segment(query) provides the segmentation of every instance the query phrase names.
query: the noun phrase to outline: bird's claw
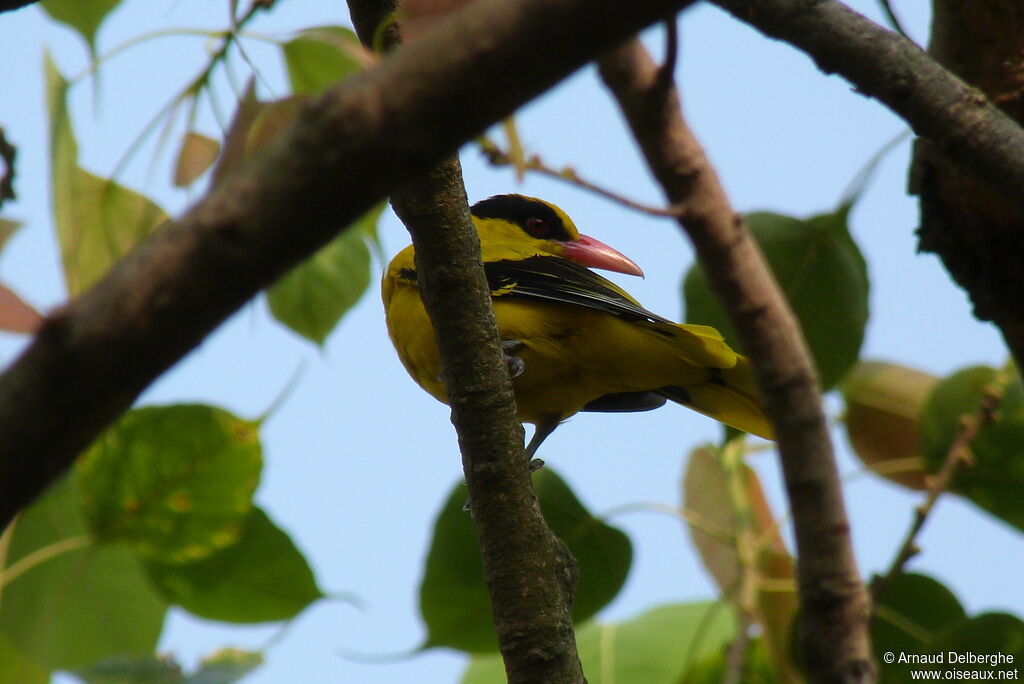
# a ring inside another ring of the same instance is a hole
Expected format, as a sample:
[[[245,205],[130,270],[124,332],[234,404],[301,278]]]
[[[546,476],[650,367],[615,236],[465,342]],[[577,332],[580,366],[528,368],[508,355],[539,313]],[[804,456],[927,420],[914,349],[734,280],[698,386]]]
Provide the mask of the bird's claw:
[[[510,378],[514,379],[520,376],[525,371],[526,365],[522,359],[514,354],[526,346],[519,340],[512,339],[510,340],[503,340],[501,343],[503,354]]]

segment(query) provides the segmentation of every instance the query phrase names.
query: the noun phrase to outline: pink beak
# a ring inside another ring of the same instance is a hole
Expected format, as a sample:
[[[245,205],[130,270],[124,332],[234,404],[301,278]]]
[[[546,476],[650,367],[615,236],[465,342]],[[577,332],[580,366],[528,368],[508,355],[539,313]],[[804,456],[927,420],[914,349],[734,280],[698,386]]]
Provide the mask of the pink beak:
[[[564,248],[566,258],[586,267],[596,268],[643,277],[643,272],[637,264],[615,249],[591,237],[580,234],[578,240],[561,242]]]

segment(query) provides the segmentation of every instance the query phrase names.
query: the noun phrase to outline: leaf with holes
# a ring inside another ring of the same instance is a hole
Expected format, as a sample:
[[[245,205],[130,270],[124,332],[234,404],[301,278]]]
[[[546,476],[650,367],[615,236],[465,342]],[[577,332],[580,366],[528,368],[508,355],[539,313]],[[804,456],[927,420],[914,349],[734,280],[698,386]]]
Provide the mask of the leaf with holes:
[[[251,498],[259,479],[262,462],[258,426],[213,406],[182,405],[133,409],[98,439],[79,462],[81,495],[85,517],[92,533],[99,541],[125,543],[145,559],[165,563],[181,563],[199,560],[238,541],[252,504]]]

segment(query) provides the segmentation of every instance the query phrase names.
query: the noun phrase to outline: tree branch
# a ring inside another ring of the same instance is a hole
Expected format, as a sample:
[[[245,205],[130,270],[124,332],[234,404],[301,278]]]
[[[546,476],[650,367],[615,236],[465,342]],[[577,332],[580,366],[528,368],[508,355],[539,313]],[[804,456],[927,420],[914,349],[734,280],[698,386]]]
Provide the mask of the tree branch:
[[[689,3],[684,0],[621,3],[616,0],[479,0],[361,75],[328,92],[305,107],[293,126],[256,160],[244,166],[179,220],[162,228],[119,263],[89,291],[49,316],[34,341],[0,378],[0,528],[72,464],[73,459],[155,379],[189,351],[244,302],[326,242],[395,187],[429,170],[458,146],[583,64],[589,57]]]
[[[34,4],[39,0],[0,0],[0,13],[14,10]]]
[[[972,0],[945,0],[935,3],[935,34],[930,51],[964,79],[977,84],[992,98],[992,102],[908,40],[882,28],[835,0],[808,3],[801,0],[710,0],[770,36],[790,43],[809,54],[825,73],[839,73],[864,94],[876,98],[907,121],[921,138],[916,146],[910,189],[922,196],[921,250],[938,252],[952,275],[971,295],[977,318],[996,322],[1019,366],[1024,364],[1024,315],[1015,295],[1024,288],[1024,268],[1016,257],[1024,248],[1024,131],[993,102],[1012,112],[1018,121],[1024,119],[1024,98],[1017,69],[1024,18],[1018,3],[979,3]],[[963,48],[974,39],[974,50]]]
[[[774,426],[793,518],[798,552],[798,582],[801,604],[800,648],[812,682],[866,682],[875,680],[867,633],[869,601],[854,560],[841,487],[815,372],[798,325],[757,246],[732,208],[709,161],[682,117],[677,93],[639,42],[634,40],[600,60],[600,74],[618,101],[652,171],[672,205],[684,207],[680,223],[690,237],[711,284],[725,306],[754,365],[766,412]]]
[[[1024,290],[1024,268],[1019,257],[1024,251],[1024,212],[966,174],[930,141],[916,141],[910,181],[911,191],[920,196],[920,250],[937,253],[952,276],[970,295],[976,318],[996,322],[1018,364],[1024,364],[1024,311],[1020,306],[1018,293]],[[1021,76],[1020,57],[1024,52],[1024,4],[1017,1],[975,2],[968,0],[935,0],[929,55],[980,89],[1005,112],[1019,122],[1024,121],[1024,81]]]
[[[1017,207],[1024,210],[1024,131],[980,93],[944,68],[912,42],[880,27],[836,0],[710,0],[715,4],[769,36],[789,43],[807,53],[824,73],[837,73],[853,84],[860,93],[877,99],[909,123],[917,134],[932,141],[963,171],[983,181]]]
[[[457,160],[394,194],[393,206],[413,236],[422,295],[436,333],[453,420],[456,426],[472,514],[476,526],[496,630],[509,682],[583,683],[571,618],[576,582],[576,565],[567,548],[549,529],[539,509],[523,448],[523,429],[518,420],[510,380],[504,363],[476,232],[472,225]]]
[[[503,358],[489,290],[481,262],[478,237],[471,220],[458,157],[452,157],[429,174],[392,192],[392,206],[409,230],[416,248],[417,274],[424,303],[435,329],[452,415],[462,453],[463,467],[499,644],[509,682],[555,682],[576,683],[584,681],[573,632],[572,605],[576,582],[575,560],[547,526],[535,496],[523,447],[523,430],[517,415],[511,383]],[[378,27],[395,8],[391,0],[349,0],[355,26],[364,45],[370,46]],[[385,47],[398,47],[399,32],[390,28]]]

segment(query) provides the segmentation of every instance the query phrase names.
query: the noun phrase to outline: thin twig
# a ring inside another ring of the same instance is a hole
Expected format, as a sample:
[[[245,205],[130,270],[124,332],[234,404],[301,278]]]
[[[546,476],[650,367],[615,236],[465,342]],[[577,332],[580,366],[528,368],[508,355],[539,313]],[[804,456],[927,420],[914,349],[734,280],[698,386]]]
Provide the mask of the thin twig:
[[[223,41],[217,51],[212,54],[209,61],[202,71],[164,105],[129,146],[125,153],[118,161],[111,173],[112,178],[118,177],[144,141],[155,130],[158,123],[165,115],[172,115],[189,97],[197,97],[205,87],[209,91],[208,85],[217,66],[224,62],[231,47],[237,43],[241,32],[260,10],[269,10],[276,0],[254,0],[245,14],[237,20],[232,17],[231,29],[222,33]]]
[[[905,564],[921,551],[915,542],[942,494],[948,490],[960,468],[974,464],[970,446],[982,428],[993,421],[1003,395],[1004,383],[996,382],[984,389],[977,410],[973,415],[961,417],[957,431],[938,472],[928,479],[927,495],[923,503],[915,509],[914,518],[894,558],[885,574],[874,578],[871,584],[872,595],[877,600],[895,577],[903,572]]]
[[[7,140],[3,127],[0,127],[0,160],[3,164],[3,172],[0,176],[0,206],[2,206],[6,200],[11,200],[16,199],[16,194],[13,187],[13,183],[15,175],[15,161],[17,154],[17,148]]]
[[[741,624],[735,639],[729,646],[725,657],[726,669],[722,679],[722,684],[741,684],[746,667],[747,654],[751,643],[749,631],[750,627],[749,618],[741,613]]]
[[[664,60],[659,70],[658,80],[666,87],[670,87],[674,80],[675,67],[678,60],[678,47],[679,45],[677,24],[674,18],[665,22],[666,40],[665,53]]]
[[[683,209],[674,207],[660,208],[639,202],[580,177],[575,170],[570,167],[558,169],[549,166],[536,154],[525,159],[522,165],[517,167],[563,181],[640,212],[660,217],[678,218]],[[489,139],[481,138],[478,143],[487,161],[494,166],[504,166],[515,165],[511,155]]]
[[[889,22],[892,29],[909,40],[912,40],[905,30],[890,4],[889,0],[878,0],[879,5],[885,14]]]

